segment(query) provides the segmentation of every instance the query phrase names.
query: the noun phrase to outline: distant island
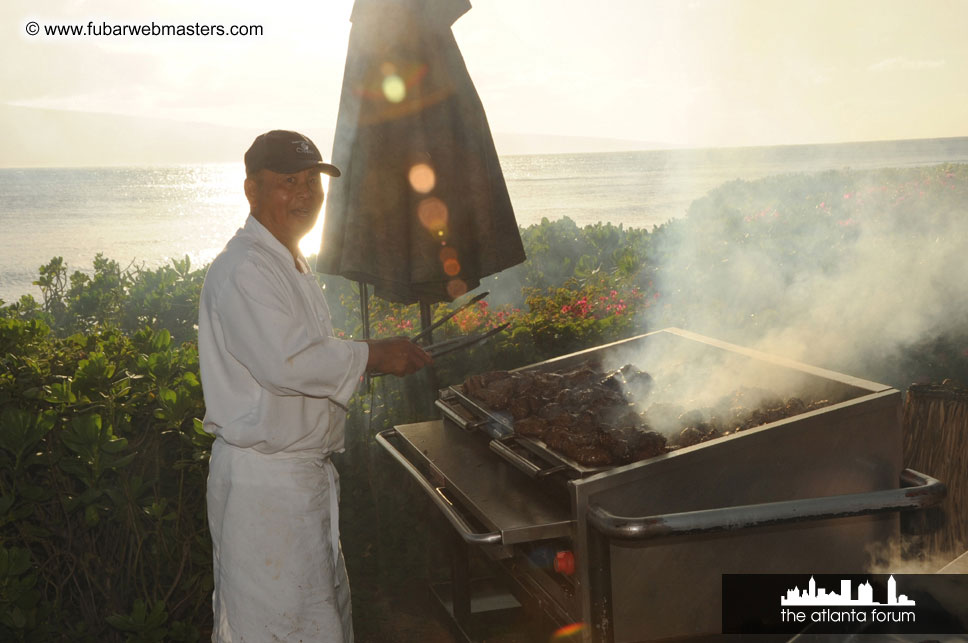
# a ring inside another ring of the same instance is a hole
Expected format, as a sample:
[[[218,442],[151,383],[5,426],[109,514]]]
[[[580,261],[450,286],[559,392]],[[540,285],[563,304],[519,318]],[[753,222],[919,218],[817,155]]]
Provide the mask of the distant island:
[[[71,167],[134,166],[241,161],[241,155],[258,132],[254,129],[122,115],[0,105],[0,136],[5,142],[5,152],[0,167]],[[495,132],[494,137],[499,155],[610,152],[669,148],[670,144],[602,138]],[[298,127],[317,142],[323,151],[332,149],[333,127]]]

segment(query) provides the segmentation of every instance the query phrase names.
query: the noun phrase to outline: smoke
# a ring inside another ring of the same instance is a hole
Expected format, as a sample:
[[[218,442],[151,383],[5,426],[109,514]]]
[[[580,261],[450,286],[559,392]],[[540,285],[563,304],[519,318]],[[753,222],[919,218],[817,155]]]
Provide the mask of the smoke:
[[[967,191],[968,166],[780,176],[752,182],[733,181],[693,203],[686,218],[667,225],[657,241],[660,262],[654,277],[665,306],[651,310],[644,322],[650,328],[677,326],[825,368],[896,385],[906,385],[919,374],[906,369],[913,350],[939,338],[964,338],[968,293],[963,270],[968,242]]]
[[[713,342],[698,341],[688,334],[663,333],[650,337],[649,341],[633,344],[633,349],[623,346],[607,353],[603,359],[603,368],[614,372],[624,363],[646,370],[651,376],[648,389],[631,385],[634,381],[625,365],[626,396],[651,429],[661,432],[676,444],[690,433],[708,439],[829,406],[869,391],[823,377],[813,372],[791,368],[787,361],[745,350],[725,350]]]
[[[952,562],[952,555],[939,553],[925,554],[926,549],[918,536],[905,534],[898,540],[874,543],[868,547],[867,552],[870,561],[866,572],[872,574],[935,574]],[[968,600],[964,603],[968,607]]]
[[[868,549],[870,563],[866,572],[872,574],[905,574],[905,591],[927,594],[937,604],[935,608],[960,623],[963,628],[968,626],[968,587],[960,580],[961,572],[945,567],[952,562],[952,556],[939,553],[925,554],[925,548],[917,536],[903,535],[900,539],[884,543],[872,544]],[[953,637],[949,635],[938,639],[948,641],[967,641],[968,637],[964,635]],[[937,573],[944,569],[945,573]]]

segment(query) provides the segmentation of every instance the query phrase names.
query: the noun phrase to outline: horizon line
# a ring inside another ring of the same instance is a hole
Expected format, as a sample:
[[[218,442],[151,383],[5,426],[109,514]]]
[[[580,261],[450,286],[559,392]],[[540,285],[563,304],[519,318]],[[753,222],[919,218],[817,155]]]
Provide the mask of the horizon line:
[[[721,145],[695,146],[670,144],[666,147],[655,147],[638,149],[577,151],[515,153],[498,154],[499,157],[572,156],[631,154],[651,152],[670,152],[748,150],[776,148],[815,147],[825,147],[937,141],[953,141],[963,139],[968,139],[968,135],[893,139],[880,139],[811,143],[788,143],[745,145]],[[0,170],[69,169],[155,168],[159,167],[242,164],[242,159],[235,161],[221,161],[217,160],[199,161],[175,161],[156,163],[149,162],[88,165],[89,164],[67,165],[5,165],[0,162]],[[581,136],[564,136],[545,134],[509,134],[513,136],[541,136],[551,138],[574,138],[606,141],[635,143],[637,141]],[[950,163],[962,163],[957,160]]]

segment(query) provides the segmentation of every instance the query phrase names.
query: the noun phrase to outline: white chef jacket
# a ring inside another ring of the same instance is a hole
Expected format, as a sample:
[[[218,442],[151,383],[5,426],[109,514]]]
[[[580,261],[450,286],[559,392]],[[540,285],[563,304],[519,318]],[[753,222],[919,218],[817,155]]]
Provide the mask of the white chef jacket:
[[[338,542],[338,477],[328,455],[343,448],[346,405],[357,387],[369,356],[366,343],[335,339],[324,296],[302,256],[298,257],[306,272],[298,271],[289,250],[251,215],[208,270],[201,295],[198,340],[201,377],[206,406],[205,430],[215,435],[208,484],[209,525],[212,534],[215,578],[213,642],[292,640],[313,641],[352,641],[349,590]]]

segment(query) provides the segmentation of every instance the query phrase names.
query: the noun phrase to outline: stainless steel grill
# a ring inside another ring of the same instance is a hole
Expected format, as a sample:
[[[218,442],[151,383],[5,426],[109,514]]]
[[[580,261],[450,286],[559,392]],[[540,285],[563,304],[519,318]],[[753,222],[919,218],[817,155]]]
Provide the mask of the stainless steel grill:
[[[548,370],[591,362],[606,365],[636,354],[649,363],[635,363],[659,380],[670,355],[678,365],[706,373],[711,366],[742,379],[753,372],[778,386],[809,390],[831,401],[827,407],[623,466],[587,468],[550,449],[539,440],[516,436],[512,419],[484,407],[455,386],[443,391],[438,402],[445,419],[397,427],[377,436],[380,443],[422,487],[453,527],[456,540],[485,554],[497,576],[525,608],[537,613],[553,628],[580,622],[585,641],[651,641],[717,634],[721,626],[721,573],[863,573],[872,547],[885,544],[898,535],[897,511],[937,503],[945,491],[939,482],[901,468],[900,393],[890,387],[803,365],[676,329],[667,329],[527,367]],[[476,605],[465,553],[458,552],[447,602],[460,629],[469,633]]]

